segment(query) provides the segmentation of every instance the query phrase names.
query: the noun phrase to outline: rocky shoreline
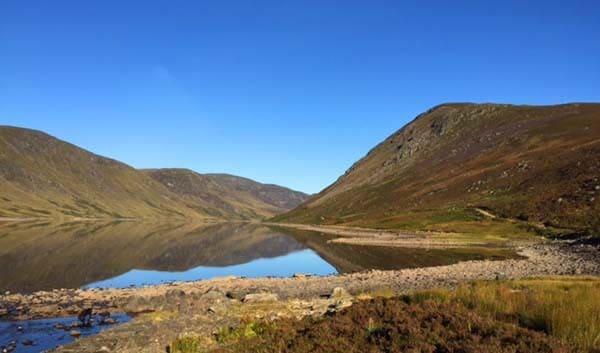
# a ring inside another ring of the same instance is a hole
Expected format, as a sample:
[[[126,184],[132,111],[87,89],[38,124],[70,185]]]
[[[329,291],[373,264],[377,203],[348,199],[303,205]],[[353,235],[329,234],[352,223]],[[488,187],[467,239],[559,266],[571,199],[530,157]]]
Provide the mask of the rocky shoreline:
[[[258,278],[254,279],[230,277],[202,281],[170,284],[137,288],[115,289],[64,289],[26,294],[3,293],[0,297],[0,313],[2,319],[15,320],[55,317],[75,316],[85,308],[91,308],[96,312],[126,312],[137,317],[132,322],[119,326],[93,337],[86,338],[64,347],[61,351],[87,351],[94,352],[103,347],[118,351],[164,352],[166,344],[182,334],[207,334],[224,325],[230,325],[249,315],[253,317],[320,315],[329,310],[335,310],[351,304],[352,298],[370,293],[384,292],[398,294],[429,288],[452,287],[462,282],[477,280],[499,280],[551,275],[585,275],[600,276],[600,251],[596,246],[578,245],[561,241],[550,241],[519,247],[518,252],[524,259],[468,261],[451,265],[393,271],[372,271],[324,277],[315,277],[299,274],[291,278]],[[340,300],[348,292],[349,299]]]
[[[566,242],[555,241],[520,247],[517,251],[524,259],[467,261],[451,265],[391,271],[371,271],[322,277],[298,274],[292,278],[252,278],[228,277],[192,282],[180,282],[154,286],[119,289],[60,289],[23,294],[6,292],[0,295],[0,318],[7,320],[23,320],[77,315],[81,310],[91,307],[96,311],[139,313],[158,310],[171,310],[180,305],[174,293],[184,293],[182,297],[195,298],[215,289],[237,299],[246,294],[261,292],[274,292],[281,298],[309,298],[329,293],[334,287],[343,287],[353,294],[382,290],[390,290],[396,293],[435,287],[451,287],[461,281],[503,279],[515,279],[527,277],[547,275],[600,275],[600,252],[597,247],[585,245],[572,245]]]

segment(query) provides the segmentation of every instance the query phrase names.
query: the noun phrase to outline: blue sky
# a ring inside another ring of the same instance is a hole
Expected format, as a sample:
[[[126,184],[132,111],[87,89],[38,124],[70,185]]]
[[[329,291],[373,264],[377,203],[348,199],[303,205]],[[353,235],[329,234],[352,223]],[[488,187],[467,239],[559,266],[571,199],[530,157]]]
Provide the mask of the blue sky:
[[[315,193],[332,182],[368,150],[423,111],[442,102],[458,101],[548,104],[576,101],[600,101],[600,2],[594,1],[294,1],[55,1],[0,0],[0,123],[42,130],[101,155],[112,157],[136,167],[186,167],[201,172],[226,172]]]

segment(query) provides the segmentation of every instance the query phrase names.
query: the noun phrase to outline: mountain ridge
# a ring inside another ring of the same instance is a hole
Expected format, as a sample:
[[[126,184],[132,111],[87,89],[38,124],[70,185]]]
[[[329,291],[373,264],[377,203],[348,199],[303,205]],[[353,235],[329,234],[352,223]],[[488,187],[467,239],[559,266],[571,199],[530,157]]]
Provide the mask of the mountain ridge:
[[[201,202],[212,207],[217,216],[246,219],[253,219],[268,218],[273,215],[288,210],[305,201],[308,197],[307,195],[278,185],[259,183],[251,179],[228,174],[202,174],[189,169],[181,168],[163,168],[161,169],[144,169],[140,171],[153,178],[167,187],[175,193],[193,202]]]
[[[254,204],[250,198],[246,197],[245,213],[223,212],[204,200],[185,198],[145,173],[115,159],[104,157],[52,136],[42,131],[11,126],[0,126],[0,218],[161,218],[240,219],[261,219],[290,208],[289,205],[304,200],[305,194],[281,188],[282,198],[289,192],[291,202],[279,208],[273,207],[269,208],[261,204],[259,209],[253,210]]]

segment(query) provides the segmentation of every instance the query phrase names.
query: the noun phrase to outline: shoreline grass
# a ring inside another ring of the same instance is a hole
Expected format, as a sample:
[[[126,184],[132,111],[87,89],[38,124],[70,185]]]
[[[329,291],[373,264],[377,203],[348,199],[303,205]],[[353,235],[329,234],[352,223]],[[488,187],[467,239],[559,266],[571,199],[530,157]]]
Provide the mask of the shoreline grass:
[[[461,285],[454,290],[441,289],[417,292],[403,297],[410,302],[421,302],[429,300],[441,302],[459,303],[468,308],[502,321],[509,322],[528,329],[544,332],[573,347],[578,352],[600,352],[600,278],[594,277],[543,277],[538,278],[508,281],[477,282]]]

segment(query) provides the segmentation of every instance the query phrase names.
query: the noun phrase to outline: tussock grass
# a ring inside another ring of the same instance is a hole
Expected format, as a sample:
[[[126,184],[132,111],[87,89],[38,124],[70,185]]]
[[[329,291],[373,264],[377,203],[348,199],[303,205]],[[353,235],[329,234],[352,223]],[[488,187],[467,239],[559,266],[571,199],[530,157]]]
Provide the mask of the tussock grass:
[[[176,312],[166,311],[155,311],[153,312],[145,313],[141,314],[138,316],[138,320],[142,321],[155,322],[159,322],[171,320],[177,318],[180,314]]]
[[[176,341],[169,345],[168,352],[171,353],[201,353],[206,351],[202,347],[202,340],[197,337],[188,336],[186,337],[178,338]]]
[[[396,296],[396,294],[391,288],[385,287],[386,288],[381,288],[376,290],[360,293],[356,296],[357,299],[362,300],[367,300],[375,298],[384,298],[388,299]]]
[[[405,297],[407,301],[418,302],[429,300],[444,302],[458,302],[473,310],[490,315],[499,320],[511,322],[523,327],[548,333],[563,342],[572,346],[579,352],[600,352],[600,279],[591,277],[550,277],[504,282],[478,282],[459,286],[455,291],[445,290],[432,290],[419,292]]]
[[[262,322],[251,321],[240,327],[224,327],[219,329],[215,334],[215,338],[218,343],[222,344],[239,341],[241,337],[242,338],[252,338],[264,332],[268,326],[267,324]]]

